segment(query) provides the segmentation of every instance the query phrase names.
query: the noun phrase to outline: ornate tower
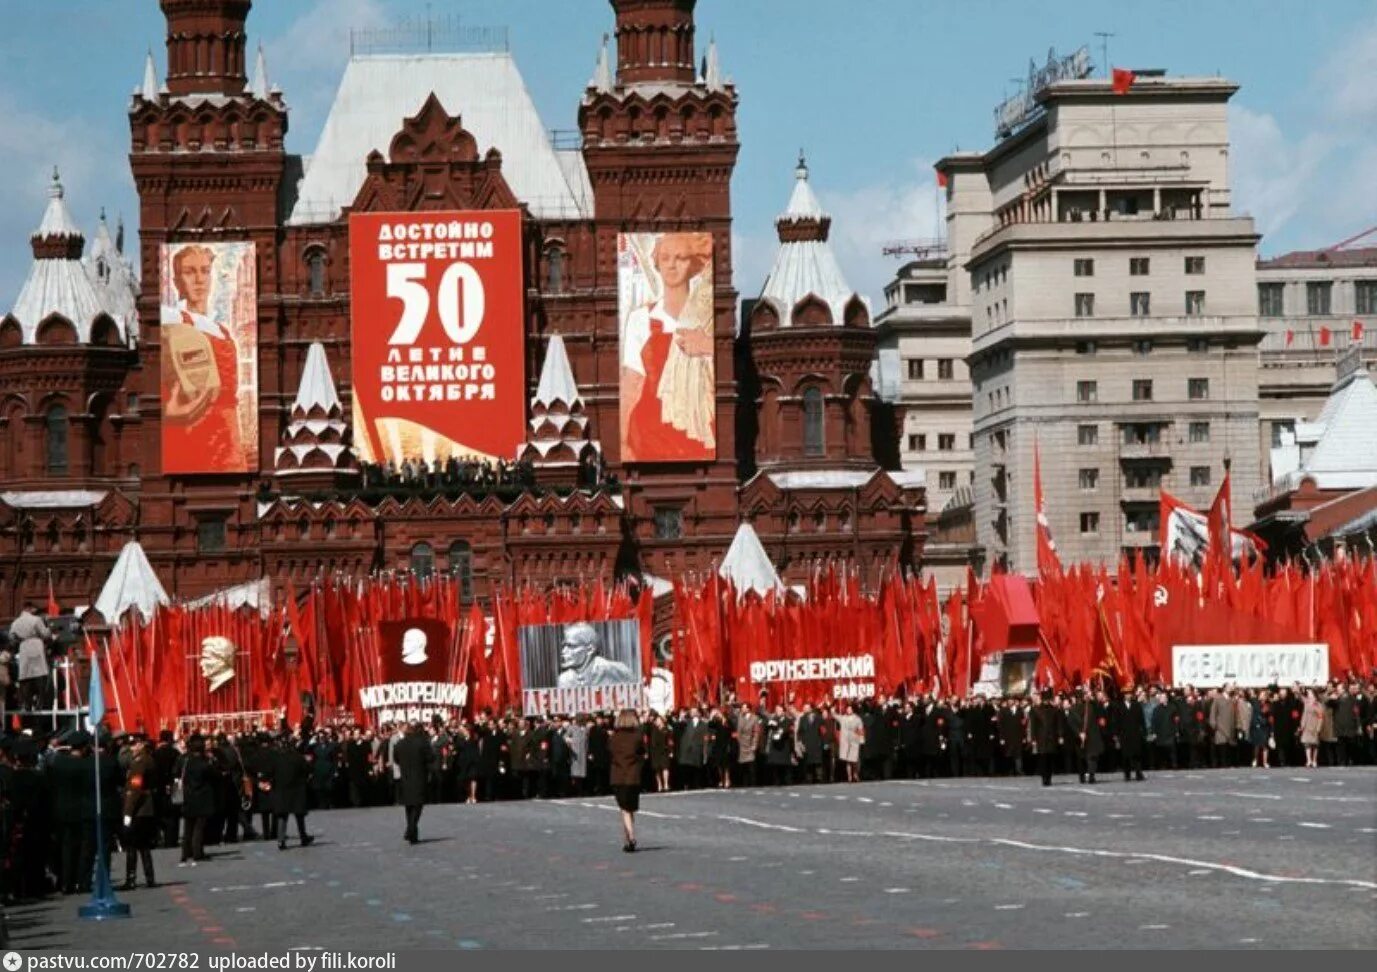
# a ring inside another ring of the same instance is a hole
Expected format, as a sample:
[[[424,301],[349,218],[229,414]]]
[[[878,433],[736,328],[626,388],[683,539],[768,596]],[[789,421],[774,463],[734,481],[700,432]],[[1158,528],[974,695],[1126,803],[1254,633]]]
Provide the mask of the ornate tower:
[[[274,457],[296,388],[282,389],[283,347],[279,304],[263,297],[278,293],[278,242],[280,198],[286,163],[287,108],[279,91],[270,86],[261,49],[250,80],[246,70],[246,20],[252,0],[160,0],[167,23],[167,83],[160,86],[151,52],[130,103],[131,167],[140,198],[142,363],[141,380],[143,478],[141,513],[149,556],[161,576],[173,576],[172,550],[195,548],[207,557],[189,563],[182,553],[174,583],[183,592],[234,583],[257,573],[250,553],[256,540],[252,485],[274,469]],[[194,241],[208,245],[252,240],[257,255],[257,413],[259,454],[255,469],[247,473],[167,477],[163,471],[161,414],[160,249],[163,244]]]
[[[246,42],[245,23],[253,0],[161,0],[161,7],[167,21],[167,88],[175,96],[198,93],[237,95],[244,90],[246,79]]]
[[[570,356],[607,459],[623,482],[630,525],[629,544],[641,568],[656,574],[709,566],[709,548],[719,552],[727,546],[736,526],[736,384],[732,352],[736,295],[732,282],[730,182],[739,148],[735,116],[738,100],[735,88],[722,78],[715,46],[711,44],[700,70],[695,67],[693,0],[610,0],[616,16],[616,71],[611,70],[605,47],[583,97],[578,114],[584,157],[594,197],[598,287],[611,295],[615,292],[619,233],[706,232],[713,236],[717,458],[705,463],[624,463],[617,435],[619,412],[618,317],[613,306],[599,316],[588,342],[570,340]],[[585,367],[585,354],[596,358]]]
[[[785,211],[776,220],[779,248],[760,297],[752,308],[744,336],[759,386],[751,390],[759,407],[759,431],[754,450],[755,462],[763,469],[816,468],[874,469],[877,460],[872,446],[871,413],[875,403],[869,371],[875,352],[875,335],[865,301],[850,288],[828,243],[831,221],[810,187],[808,167],[801,155],[795,174],[795,184]]]

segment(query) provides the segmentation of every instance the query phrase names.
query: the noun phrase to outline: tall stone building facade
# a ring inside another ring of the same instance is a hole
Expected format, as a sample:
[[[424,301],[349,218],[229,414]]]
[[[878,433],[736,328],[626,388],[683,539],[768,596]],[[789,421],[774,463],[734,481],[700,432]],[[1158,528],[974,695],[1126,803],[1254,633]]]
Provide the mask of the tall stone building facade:
[[[990,562],[1021,570],[1035,570],[1033,476],[1035,447],[1039,449],[1049,522],[1063,560],[1113,563],[1121,554],[1157,553],[1159,487],[1195,505],[1207,505],[1229,467],[1235,496],[1252,496],[1262,473],[1258,441],[1258,327],[1254,221],[1233,211],[1229,182],[1227,104],[1238,86],[1219,78],[1140,77],[1126,94],[1116,94],[1106,79],[1057,80],[1037,93],[1038,112],[987,152],[952,154],[937,163],[948,182],[948,238],[954,261],[965,268],[955,297],[971,306],[976,528]]]

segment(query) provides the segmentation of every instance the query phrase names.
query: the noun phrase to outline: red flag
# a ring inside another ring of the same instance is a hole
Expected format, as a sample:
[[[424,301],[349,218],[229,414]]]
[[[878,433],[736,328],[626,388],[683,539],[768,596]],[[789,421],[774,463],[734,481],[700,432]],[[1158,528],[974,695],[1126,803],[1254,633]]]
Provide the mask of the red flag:
[[[1035,438],[1034,449],[1034,464],[1033,473],[1035,510],[1037,567],[1039,575],[1051,572],[1060,572],[1061,566],[1047,516],[1040,469],[1040,448]]]
[[[1362,341],[1364,333],[1364,323],[1360,320],[1356,320],[1352,321],[1351,340],[1354,344]]]
[[[1135,73],[1131,70],[1119,68],[1112,69],[1112,90],[1117,95],[1125,95],[1133,85],[1136,79]]]
[[[1331,342],[1331,330],[1326,326],[1321,326],[1319,330],[1319,345],[1322,347],[1328,347]]]
[[[940,188],[946,188],[948,185],[948,176],[943,170],[936,170],[936,185]]]
[[[1288,328],[1285,332],[1285,346],[1289,348],[1293,345],[1295,334],[1294,330]]]
[[[51,570],[47,576],[48,584],[47,607],[47,616],[51,618],[60,615],[60,607],[55,596],[52,580]]]

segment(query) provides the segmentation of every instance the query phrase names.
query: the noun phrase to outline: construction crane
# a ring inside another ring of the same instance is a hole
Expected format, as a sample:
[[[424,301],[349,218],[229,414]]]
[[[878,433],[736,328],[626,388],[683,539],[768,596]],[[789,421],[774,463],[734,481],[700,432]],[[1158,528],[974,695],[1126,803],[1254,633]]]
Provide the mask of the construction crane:
[[[915,259],[922,260],[945,258],[948,252],[946,240],[942,238],[927,238],[890,241],[882,245],[882,255],[887,256],[911,256]]]
[[[1377,233],[1377,225],[1374,225],[1353,236],[1331,246],[1326,248],[1323,252],[1330,252],[1342,250],[1348,247],[1352,244]]]

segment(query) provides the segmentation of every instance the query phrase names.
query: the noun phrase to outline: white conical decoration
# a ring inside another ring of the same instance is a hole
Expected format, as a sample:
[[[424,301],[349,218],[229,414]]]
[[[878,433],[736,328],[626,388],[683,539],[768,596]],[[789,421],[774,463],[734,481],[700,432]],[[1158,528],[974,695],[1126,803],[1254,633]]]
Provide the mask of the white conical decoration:
[[[714,38],[711,38],[707,50],[703,72],[703,81],[709,91],[722,90],[722,76],[717,45]]]
[[[140,96],[145,100],[156,101],[159,93],[159,86],[153,54],[150,49],[147,53],[142,83],[139,92]]]
[[[261,43],[257,49],[254,69],[252,77],[244,90],[258,99],[265,100],[269,97],[270,88],[266,66],[265,54]]]
[[[610,65],[608,49],[608,36],[604,34],[593,76],[590,80],[588,87],[600,93],[609,93],[612,89],[612,75]]]
[[[556,402],[560,402],[567,406],[572,406],[580,400],[580,393],[574,378],[562,335],[557,334],[550,336],[535,398],[532,403],[549,407]]]

